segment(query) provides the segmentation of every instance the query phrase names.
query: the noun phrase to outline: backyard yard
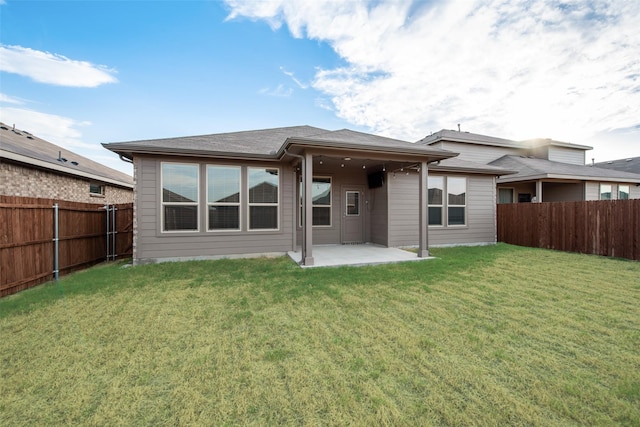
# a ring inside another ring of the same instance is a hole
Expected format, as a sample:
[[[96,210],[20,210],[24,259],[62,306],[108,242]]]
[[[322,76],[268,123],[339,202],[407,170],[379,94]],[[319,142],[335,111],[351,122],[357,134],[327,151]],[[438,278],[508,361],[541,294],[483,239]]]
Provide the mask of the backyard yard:
[[[395,426],[462,425],[640,425],[640,262],[501,245],[487,247],[434,249],[435,260],[363,267],[300,269],[287,258],[185,262],[123,268],[123,263],[102,265],[0,300],[0,425],[391,425]]]

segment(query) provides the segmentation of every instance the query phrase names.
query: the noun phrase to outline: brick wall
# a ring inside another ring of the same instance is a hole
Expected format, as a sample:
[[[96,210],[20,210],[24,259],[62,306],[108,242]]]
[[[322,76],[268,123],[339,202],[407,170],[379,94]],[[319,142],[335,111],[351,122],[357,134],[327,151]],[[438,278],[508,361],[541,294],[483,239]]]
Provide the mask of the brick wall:
[[[0,195],[57,199],[88,203],[108,204],[129,203],[133,201],[133,190],[122,188],[102,183],[94,182],[105,186],[105,192],[103,196],[90,194],[89,187],[91,181],[87,179],[55,174],[44,170],[35,169],[4,161],[0,161]]]

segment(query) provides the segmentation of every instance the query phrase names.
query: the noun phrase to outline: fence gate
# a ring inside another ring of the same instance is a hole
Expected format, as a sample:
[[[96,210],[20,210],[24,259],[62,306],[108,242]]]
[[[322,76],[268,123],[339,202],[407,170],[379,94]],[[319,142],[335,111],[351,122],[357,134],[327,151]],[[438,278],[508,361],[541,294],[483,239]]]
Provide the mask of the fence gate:
[[[116,213],[117,209],[116,205],[108,205],[108,204],[104,207],[106,211],[106,260],[108,261],[116,259],[117,255],[116,244],[117,240],[117,236]]]

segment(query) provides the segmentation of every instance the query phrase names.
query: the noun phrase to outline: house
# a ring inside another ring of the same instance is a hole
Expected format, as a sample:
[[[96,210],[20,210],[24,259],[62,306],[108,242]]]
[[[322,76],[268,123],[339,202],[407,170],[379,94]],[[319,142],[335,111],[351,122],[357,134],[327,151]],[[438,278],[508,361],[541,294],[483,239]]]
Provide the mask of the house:
[[[609,169],[631,173],[640,174],[640,157],[632,157],[628,158],[615,160],[603,162],[598,162],[593,164],[593,166],[601,168]]]
[[[640,198],[640,175],[629,172],[596,168],[585,165],[585,152],[593,147],[546,139],[535,139],[523,141],[516,141],[477,134],[452,130],[441,130],[422,139],[418,143],[432,147],[454,151],[460,153],[458,158],[517,171],[517,173],[497,178],[498,203],[507,203],[574,201],[608,199]]]
[[[173,260],[280,254],[301,248],[303,265],[314,265],[313,245],[373,243],[387,247],[418,246],[418,257],[427,257],[429,245],[491,244],[496,242],[496,176],[509,172],[500,167],[455,159],[456,153],[437,148],[345,129],[332,131],[309,126],[279,128],[174,138],[102,144],[108,149],[133,162],[136,185],[134,199],[134,263]]]
[[[130,203],[133,198],[133,181],[131,176],[100,164],[40,138],[26,131],[0,123],[0,195],[55,199],[79,202],[103,204]]]

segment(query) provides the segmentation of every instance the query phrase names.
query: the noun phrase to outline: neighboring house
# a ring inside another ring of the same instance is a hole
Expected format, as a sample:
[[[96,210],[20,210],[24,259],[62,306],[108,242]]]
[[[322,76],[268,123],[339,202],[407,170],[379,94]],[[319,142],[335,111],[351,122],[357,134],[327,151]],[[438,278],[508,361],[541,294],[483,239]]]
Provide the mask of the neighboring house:
[[[302,263],[313,266],[313,245],[374,243],[390,247],[417,246],[420,258],[428,255],[428,245],[489,244],[496,242],[496,177],[507,172],[502,168],[455,159],[456,153],[426,146],[349,130],[330,131],[308,126],[292,127],[176,138],[103,144],[107,148],[133,161],[136,186],[134,200],[134,262],[139,263],[186,259],[279,254],[302,248]]]
[[[132,203],[133,195],[133,180],[131,176],[100,164],[37,137],[28,132],[0,123],[0,195],[43,198],[101,204]]]
[[[631,173],[640,174],[640,157],[631,157],[633,158],[628,158],[609,161],[603,162],[594,163],[593,166],[601,168],[609,169]]]
[[[640,175],[627,172],[596,168],[585,165],[585,151],[593,148],[591,147],[546,139],[537,139],[522,141],[515,141],[483,135],[451,130],[442,130],[422,139],[419,143],[432,147],[454,151],[460,153],[458,159],[473,161],[517,171],[515,174],[503,176],[497,179],[498,203],[573,201],[607,199],[640,198]]]

